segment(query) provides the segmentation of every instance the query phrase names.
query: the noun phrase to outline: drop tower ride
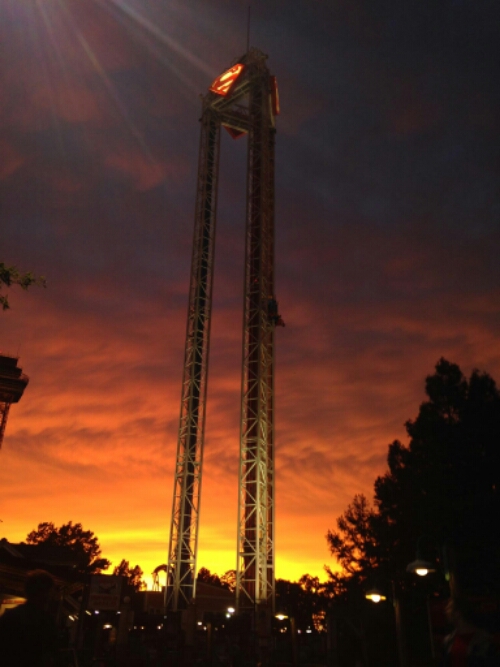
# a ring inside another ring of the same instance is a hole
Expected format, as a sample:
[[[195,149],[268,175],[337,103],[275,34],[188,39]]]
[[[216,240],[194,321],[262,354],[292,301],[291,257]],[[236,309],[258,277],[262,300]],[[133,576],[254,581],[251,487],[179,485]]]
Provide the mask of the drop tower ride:
[[[274,170],[275,118],[279,111],[277,86],[266,65],[267,56],[256,49],[251,49],[213,82],[203,99],[202,108],[194,233],[180,418],[167,572],[166,609],[183,610],[194,599],[207,391],[220,141],[220,130],[223,126],[233,138],[247,134],[247,166],[242,379],[239,477],[236,599],[239,611],[273,607],[275,586],[274,567],[275,549],[274,526],[274,329],[283,323],[279,315],[274,289]]]

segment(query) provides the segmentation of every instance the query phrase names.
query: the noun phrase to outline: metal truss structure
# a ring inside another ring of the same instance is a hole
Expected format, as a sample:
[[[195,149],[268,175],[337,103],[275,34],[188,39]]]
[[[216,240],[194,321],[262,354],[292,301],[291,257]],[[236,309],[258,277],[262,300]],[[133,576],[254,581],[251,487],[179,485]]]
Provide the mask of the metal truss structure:
[[[237,567],[237,603],[240,610],[272,607],[274,603],[274,430],[273,426],[274,328],[282,323],[274,293],[274,157],[275,115],[279,112],[276,84],[266,65],[266,55],[252,48],[232,67],[215,80],[203,100],[194,235],[180,420],[167,574],[166,609],[185,609],[195,596],[195,578],[201,487],[212,295],[220,134],[220,127],[224,126],[234,138],[248,134],[242,390],[239,483]]]
[[[28,378],[17,365],[18,358],[0,355],[0,448],[2,444],[11,404],[19,401],[21,398],[29,380]]]

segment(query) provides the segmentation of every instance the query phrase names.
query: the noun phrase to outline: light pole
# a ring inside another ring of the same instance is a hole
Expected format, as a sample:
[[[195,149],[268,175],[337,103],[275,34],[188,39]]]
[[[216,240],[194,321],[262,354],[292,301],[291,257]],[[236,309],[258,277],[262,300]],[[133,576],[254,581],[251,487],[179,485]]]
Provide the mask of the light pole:
[[[417,542],[416,555],[416,559],[407,565],[406,571],[411,574],[415,574],[422,578],[438,571],[438,566],[436,562],[426,559],[423,553],[422,544],[425,536],[420,536]],[[448,551],[444,543],[439,550],[442,556],[442,568],[444,571],[444,577],[448,585],[450,593],[455,592],[455,583],[454,579],[450,574],[448,562]],[[427,619],[429,634],[429,641],[432,659],[435,660],[435,653],[432,618],[428,591],[425,596],[426,602]]]
[[[275,618],[281,621],[288,619],[290,623],[290,627],[292,650],[292,663],[293,667],[298,667],[298,655],[297,636],[296,621],[293,616],[289,616],[283,613],[275,613]]]
[[[425,558],[423,554],[422,543],[426,536],[420,536],[417,542],[416,553],[416,559],[407,565],[406,570],[409,573],[413,573],[419,576],[426,576],[427,574],[436,572],[437,568],[436,563]]]
[[[396,591],[396,585],[393,578],[391,582],[392,603],[394,612],[394,616],[399,667],[406,667],[407,665],[405,646],[402,626],[401,609],[400,601]],[[365,598],[376,604],[387,599],[386,595],[379,589],[375,586],[365,594]]]

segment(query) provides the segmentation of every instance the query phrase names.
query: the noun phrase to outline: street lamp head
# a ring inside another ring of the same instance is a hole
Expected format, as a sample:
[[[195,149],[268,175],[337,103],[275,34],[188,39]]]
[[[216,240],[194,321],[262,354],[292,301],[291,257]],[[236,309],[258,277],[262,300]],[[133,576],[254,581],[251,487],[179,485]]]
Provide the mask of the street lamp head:
[[[425,576],[430,573],[436,572],[436,565],[428,561],[418,558],[412,562],[407,565],[406,570],[409,573],[413,573],[419,576]]]
[[[387,599],[385,595],[378,589],[375,587],[371,589],[365,594],[365,598],[375,603],[379,603],[379,602]]]
[[[431,561],[424,559],[424,554],[427,555],[427,553],[423,551],[422,545],[425,541],[429,542],[428,547],[434,541],[424,535],[421,535],[417,541],[416,558],[415,560],[407,565],[406,570],[409,573],[416,574],[421,577],[423,577],[430,573],[433,573],[437,571],[437,566],[436,562]]]

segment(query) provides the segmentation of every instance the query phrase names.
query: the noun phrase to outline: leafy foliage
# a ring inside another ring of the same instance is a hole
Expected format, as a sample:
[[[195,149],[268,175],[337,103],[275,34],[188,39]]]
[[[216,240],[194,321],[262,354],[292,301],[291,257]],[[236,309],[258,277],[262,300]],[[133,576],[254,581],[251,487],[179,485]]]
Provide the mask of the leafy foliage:
[[[201,582],[220,587],[222,587],[221,581],[220,577],[216,574],[212,574],[209,569],[205,568],[206,567],[201,567],[198,572],[197,577],[197,581]]]
[[[236,588],[236,570],[232,569],[225,572],[220,578],[221,585],[226,588],[232,592],[234,592]]]
[[[101,557],[101,549],[97,538],[91,530],[84,530],[81,523],[73,524],[71,521],[62,525],[58,528],[51,522],[44,522],[39,524],[37,528],[28,534],[26,540],[27,544],[36,545],[41,544],[58,547],[65,547],[74,552],[78,559],[80,572],[96,574],[109,567],[110,563],[107,559]]]
[[[113,574],[126,577],[128,585],[132,586],[137,592],[146,588],[146,583],[142,579],[144,573],[138,564],[131,568],[128,560],[122,559],[119,565],[114,568]]]
[[[376,539],[374,532],[374,509],[370,508],[365,496],[361,494],[355,496],[352,502],[342,516],[337,519],[338,532],[329,530],[326,537],[332,554],[334,554],[345,572],[352,577],[357,577],[375,565]]]
[[[493,378],[474,369],[468,381],[457,365],[440,358],[433,375],[427,377],[425,385],[427,400],[420,407],[417,417],[405,423],[409,441],[408,447],[395,440],[388,448],[388,470],[375,481],[374,507],[370,508],[364,496],[356,496],[345,512],[337,521],[338,531],[328,531],[327,541],[331,551],[342,567],[344,580],[365,579],[375,571],[393,575],[404,572],[406,564],[414,559],[417,541],[424,536],[427,545],[433,545],[434,557],[445,550],[452,552],[458,568],[461,560],[479,563],[483,572],[495,572],[495,563],[500,557],[495,527],[500,524],[500,395]]]
[[[328,582],[320,582],[319,578],[305,573],[297,582],[292,582],[282,579],[276,579],[276,607],[277,611],[295,619],[299,629],[310,629],[323,630],[327,611],[332,597],[332,585]]]
[[[30,272],[22,273],[14,266],[8,266],[4,263],[0,261],[0,286],[4,285],[10,287],[13,285],[19,285],[23,290],[27,290],[32,285],[46,287],[46,282],[45,278],[41,276],[39,278]],[[0,294],[0,306],[3,311],[10,307],[7,294]]]
[[[201,567],[198,572],[197,576],[197,580],[205,583],[227,589],[234,593],[236,587],[236,570],[228,570],[221,576],[210,572],[210,570],[204,567]]]
[[[295,619],[298,627],[304,630],[308,628],[319,630],[324,630],[327,609],[333,595],[334,587],[331,581],[321,582],[318,577],[313,577],[308,574],[304,574],[297,583],[282,579],[276,580],[276,611],[284,614]],[[226,588],[233,592],[236,588],[236,570],[229,570],[220,577],[203,566],[198,572],[197,580],[209,584]]]

